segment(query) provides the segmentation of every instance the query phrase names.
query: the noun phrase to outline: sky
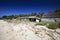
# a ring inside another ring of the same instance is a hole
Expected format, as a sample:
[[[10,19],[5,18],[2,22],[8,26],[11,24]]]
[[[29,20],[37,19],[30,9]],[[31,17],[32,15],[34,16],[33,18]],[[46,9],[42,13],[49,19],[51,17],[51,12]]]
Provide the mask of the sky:
[[[49,11],[53,11],[55,8],[60,7],[60,0],[0,0],[0,17],[6,15],[14,15],[25,14],[29,14],[33,12],[39,13],[37,12],[43,12],[48,13]]]

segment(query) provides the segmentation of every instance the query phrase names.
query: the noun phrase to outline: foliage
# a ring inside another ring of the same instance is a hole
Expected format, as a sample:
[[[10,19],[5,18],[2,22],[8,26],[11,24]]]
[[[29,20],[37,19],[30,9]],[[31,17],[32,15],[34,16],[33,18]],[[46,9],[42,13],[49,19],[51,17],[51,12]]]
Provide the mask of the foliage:
[[[25,17],[32,16],[36,16],[36,14],[37,13],[33,12],[30,14],[21,14],[17,16],[21,17]]]
[[[2,18],[3,20],[8,19],[8,16],[3,16]]]
[[[11,19],[19,17],[27,17],[25,16],[29,17],[27,16],[33,16],[40,17],[40,19],[41,19],[44,13],[45,12],[39,12],[38,14],[35,12],[30,13],[32,14],[25,14],[15,15],[3,16],[2,19]],[[60,8],[55,8],[57,9],[53,12],[60,12]],[[52,15],[53,15],[53,14],[52,13]]]
[[[54,12],[60,12],[60,8],[56,8]]]
[[[55,29],[60,28],[60,23],[56,22],[40,22],[35,24],[36,25],[40,25],[44,26],[45,25],[50,29]],[[47,26],[47,24],[48,24],[48,25]]]
[[[42,16],[46,13],[42,12],[39,12],[36,16],[36,17],[40,17],[40,23],[41,21]]]
[[[43,26],[47,24],[44,22],[40,22],[35,24],[36,25],[42,25]]]
[[[58,24],[58,28],[60,28],[60,21]]]
[[[22,17],[29,16],[29,14],[21,14],[17,17]]]
[[[31,16],[36,16],[36,12],[32,12]]]
[[[25,17],[32,16],[43,17],[41,16],[45,13],[41,12],[41,14],[39,11],[38,15],[36,12],[32,12],[31,14],[25,14],[15,15],[3,16],[2,19],[11,19],[19,17]]]
[[[9,16],[3,16],[2,18],[3,20],[8,19],[18,18],[17,17],[16,15],[11,15]]]
[[[42,18],[43,14],[44,14],[44,12],[40,12],[35,16]]]
[[[49,23],[48,28],[53,29],[59,28],[58,27],[58,23]]]

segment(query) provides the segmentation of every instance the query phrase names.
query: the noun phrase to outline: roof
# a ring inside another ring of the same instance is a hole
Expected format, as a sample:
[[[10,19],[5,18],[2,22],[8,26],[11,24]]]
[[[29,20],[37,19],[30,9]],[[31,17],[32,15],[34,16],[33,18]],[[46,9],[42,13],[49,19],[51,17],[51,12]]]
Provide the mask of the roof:
[[[45,14],[41,17],[46,18],[60,18],[60,12],[55,12],[57,13],[52,12],[52,13]]]
[[[39,17],[33,16],[29,16],[29,18],[37,18]]]
[[[22,18],[36,18],[36,16],[30,16],[28,17],[19,17]]]

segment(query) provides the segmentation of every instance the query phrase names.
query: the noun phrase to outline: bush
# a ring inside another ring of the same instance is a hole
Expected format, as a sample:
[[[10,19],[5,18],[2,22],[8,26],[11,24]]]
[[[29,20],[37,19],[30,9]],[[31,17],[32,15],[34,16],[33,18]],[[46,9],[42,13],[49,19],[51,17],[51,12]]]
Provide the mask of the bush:
[[[56,22],[38,22],[40,23],[36,23],[36,25],[40,25],[44,26],[45,25],[50,29],[55,29],[60,28],[60,23]],[[47,25],[48,24],[50,25]]]
[[[58,23],[58,27],[60,28],[60,23]]]
[[[47,24],[44,22],[38,22],[40,23],[36,23],[36,25],[42,25],[43,26]]]
[[[48,26],[48,28],[53,29],[59,28],[56,26],[58,26],[57,23],[50,23]]]
[[[48,28],[53,29],[55,29],[60,28],[60,23],[54,22],[53,23],[49,23]]]

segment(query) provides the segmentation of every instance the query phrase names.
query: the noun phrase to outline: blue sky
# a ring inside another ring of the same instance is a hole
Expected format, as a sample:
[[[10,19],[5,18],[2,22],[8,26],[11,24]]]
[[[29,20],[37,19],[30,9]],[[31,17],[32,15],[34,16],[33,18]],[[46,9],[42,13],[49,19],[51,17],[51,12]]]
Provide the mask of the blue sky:
[[[39,13],[37,12],[43,12],[48,13],[49,11],[53,11],[55,8],[60,7],[60,0],[0,0],[0,17],[5,15],[9,15],[16,14],[16,15],[24,13],[22,14],[29,14],[33,12]]]

